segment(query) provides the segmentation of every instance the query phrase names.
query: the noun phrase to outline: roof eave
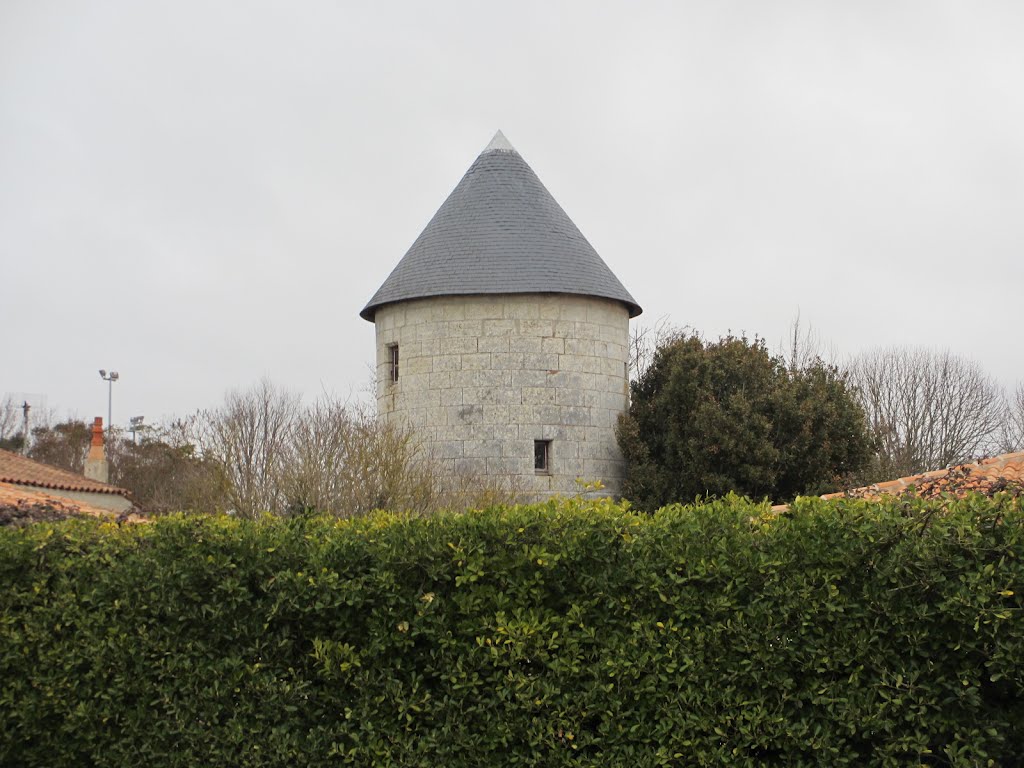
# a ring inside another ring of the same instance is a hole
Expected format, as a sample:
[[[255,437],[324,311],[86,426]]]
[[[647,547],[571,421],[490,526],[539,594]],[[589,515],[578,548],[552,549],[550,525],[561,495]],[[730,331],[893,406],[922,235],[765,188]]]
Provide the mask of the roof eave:
[[[118,495],[131,500],[131,491],[115,486],[108,486],[101,488],[59,483],[38,482],[6,478],[0,478],[0,482],[6,482],[10,484],[26,488],[36,488],[49,491],[51,490],[112,495]]]
[[[584,293],[574,293],[563,291],[537,291],[503,292],[496,291],[494,292],[469,292],[465,293],[449,292],[423,295],[419,296],[374,302],[369,303],[359,313],[360,317],[369,322],[375,322],[375,315],[378,310],[388,305],[431,298],[477,296],[541,295],[553,295],[580,296],[617,302],[623,305],[627,308],[630,320],[642,314],[643,310],[636,302],[619,297]]]

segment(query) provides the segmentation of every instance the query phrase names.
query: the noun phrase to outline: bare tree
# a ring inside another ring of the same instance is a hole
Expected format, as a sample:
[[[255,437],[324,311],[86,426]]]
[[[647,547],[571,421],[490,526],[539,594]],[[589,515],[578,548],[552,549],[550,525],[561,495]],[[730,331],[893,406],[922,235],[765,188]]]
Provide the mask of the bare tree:
[[[293,393],[280,389],[265,378],[246,391],[230,391],[220,408],[200,414],[200,443],[204,455],[219,462],[229,482],[231,503],[239,515],[251,517],[265,511],[283,513],[286,501],[282,486],[283,474],[289,457],[294,431],[300,417],[300,398]]]
[[[834,365],[838,355],[832,344],[825,344],[818,333],[810,323],[803,322],[799,310],[790,326],[788,335],[781,346],[781,356],[790,372],[794,373],[806,370],[819,363]]]
[[[292,508],[312,508],[345,517],[363,514],[376,508],[400,508],[419,512],[429,505],[432,485],[429,474],[422,474],[416,464],[420,450],[410,431],[378,421],[366,407],[342,402],[325,396],[303,412],[296,422],[287,462],[282,477],[284,491]]]
[[[1000,436],[1000,451],[1008,452],[1024,451],[1024,383],[1020,383],[1017,387],[1013,396],[1007,404]]]
[[[629,362],[629,375],[631,381],[637,381],[644,375],[653,360],[655,352],[660,348],[688,334],[692,329],[688,326],[679,326],[671,322],[668,316],[662,316],[649,325],[634,325],[630,335]]]
[[[16,394],[8,393],[0,403],[0,447],[13,451],[28,453],[34,435],[38,429],[48,430],[56,420],[54,410],[48,407],[44,396],[25,393]],[[72,417],[66,422],[75,421]],[[26,441],[26,431],[29,437]]]
[[[378,508],[422,514],[446,508],[454,509],[514,502],[517,489],[511,480],[446,472],[436,465],[427,448],[412,429],[379,420],[366,404],[339,401],[326,396],[303,412],[295,427],[291,449],[282,477],[289,508],[294,510],[310,508],[344,517],[358,516]]]
[[[231,507],[240,515],[250,517],[266,512],[286,514],[312,509],[345,517],[357,516],[379,508],[423,514],[444,508],[459,508],[514,501],[516,490],[513,483],[472,476],[449,477],[450,472],[441,471],[413,430],[378,419],[367,404],[341,401],[326,395],[309,407],[303,409],[299,396],[277,388],[266,378],[247,391],[229,391],[221,408],[200,413],[195,421],[201,461],[215,460],[221,469]]]
[[[22,433],[22,418],[20,404],[16,403],[10,395],[6,395],[0,402],[0,445],[8,446],[11,450],[16,448],[16,438]]]
[[[872,351],[855,358],[851,366],[851,374],[877,443],[878,457],[875,480],[888,479],[944,467],[969,460],[993,449],[1004,411],[1002,391],[998,383],[975,363],[944,351],[936,352],[928,349],[892,347]]]

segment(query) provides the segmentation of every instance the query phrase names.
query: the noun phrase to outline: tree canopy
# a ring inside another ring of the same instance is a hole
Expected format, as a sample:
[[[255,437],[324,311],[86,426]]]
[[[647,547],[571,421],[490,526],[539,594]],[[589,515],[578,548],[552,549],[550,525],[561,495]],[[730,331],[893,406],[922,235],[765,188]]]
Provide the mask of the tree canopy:
[[[864,414],[841,371],[816,359],[800,366],[787,366],[783,358],[770,355],[763,340],[727,336],[711,343],[692,333],[675,338],[656,350],[648,369],[631,385],[632,399],[628,413],[619,420],[618,440],[628,465],[624,496],[649,512],[665,504],[736,492],[750,497],[786,501],[799,494],[820,493],[838,488],[844,478],[864,469],[872,453]]]

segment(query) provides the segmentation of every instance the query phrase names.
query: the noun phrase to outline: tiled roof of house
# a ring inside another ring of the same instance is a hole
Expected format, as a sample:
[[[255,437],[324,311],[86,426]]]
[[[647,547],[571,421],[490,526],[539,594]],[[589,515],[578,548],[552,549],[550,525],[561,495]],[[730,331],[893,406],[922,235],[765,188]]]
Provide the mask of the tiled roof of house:
[[[896,496],[911,492],[919,498],[933,499],[945,496],[959,498],[973,492],[991,497],[997,493],[1004,492],[1017,496],[1024,496],[1024,452],[1016,452],[979,460],[941,470],[936,470],[839,492],[822,495],[823,499],[855,498],[871,500],[877,500],[884,496]],[[779,512],[788,509],[788,503],[772,506],[773,511]]]
[[[121,522],[144,522],[145,518],[134,511],[120,514],[82,501],[73,500],[39,490],[22,488],[5,482],[0,482],[0,527],[25,525],[30,523],[60,520],[72,517],[89,517],[104,518]]]
[[[0,449],[0,482],[12,483],[56,490],[79,491],[120,495],[128,497],[129,491],[109,484],[98,482],[72,472],[45,464],[5,450]]]
[[[989,496],[1002,491],[1024,496],[1024,451],[997,456],[941,470],[932,471],[824,496],[822,498],[839,498],[848,497],[874,499],[887,495],[899,495],[912,489],[918,497],[935,498],[943,495],[962,496],[974,491]]]
[[[541,182],[532,169],[499,131],[487,148],[483,151],[361,313],[362,318],[372,321],[376,310],[384,304],[435,296],[524,293],[576,294],[607,298],[623,302],[632,318],[642,313],[640,307]]]

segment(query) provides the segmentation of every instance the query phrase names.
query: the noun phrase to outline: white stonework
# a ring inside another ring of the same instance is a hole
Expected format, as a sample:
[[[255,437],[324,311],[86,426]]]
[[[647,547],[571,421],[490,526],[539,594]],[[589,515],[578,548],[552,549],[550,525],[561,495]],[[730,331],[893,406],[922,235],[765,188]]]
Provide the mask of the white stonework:
[[[378,412],[390,422],[411,426],[446,470],[511,481],[531,499],[542,499],[556,494],[571,495],[580,491],[577,479],[602,481],[610,495],[620,493],[624,467],[615,437],[617,416],[628,408],[628,309],[621,301],[579,295],[501,294],[423,298],[388,304],[375,309]],[[534,470],[534,441],[551,440],[550,468],[547,474]],[[399,346],[399,377],[392,382],[390,344]]]

